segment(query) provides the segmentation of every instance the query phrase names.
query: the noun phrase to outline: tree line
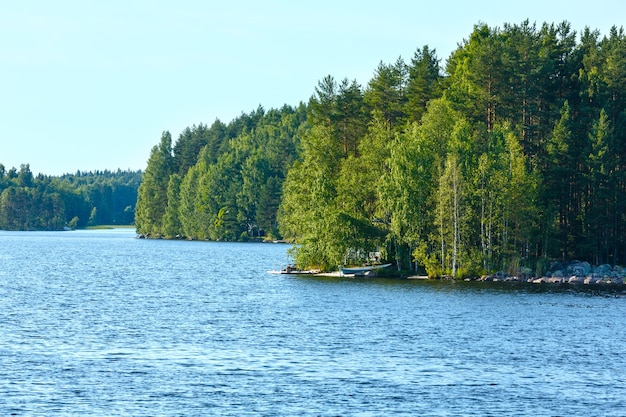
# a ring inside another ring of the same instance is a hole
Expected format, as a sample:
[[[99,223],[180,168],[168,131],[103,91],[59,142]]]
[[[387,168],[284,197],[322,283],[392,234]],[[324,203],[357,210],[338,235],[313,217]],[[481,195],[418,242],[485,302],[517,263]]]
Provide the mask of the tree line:
[[[164,132],[158,145],[152,149],[139,191],[136,215],[137,232],[148,237],[154,237],[223,240],[247,240],[261,236],[279,237],[276,215],[281,199],[283,182],[292,163],[298,156],[297,148],[301,142],[302,133],[307,129],[306,118],[306,106],[302,104],[296,108],[286,105],[282,108],[266,111],[262,106],[248,114],[243,114],[226,125],[217,119],[210,127],[202,124],[184,130],[173,146],[170,132]]]
[[[294,258],[299,265],[333,269],[339,264],[367,262],[373,254],[395,262],[399,270],[424,269],[429,275],[462,277],[497,270],[540,272],[552,259],[578,259],[596,263],[618,263],[626,260],[626,40],[623,30],[613,27],[607,36],[587,28],[578,35],[567,23],[535,25],[527,21],[496,28],[479,23],[442,65],[435,51],[426,46],[417,49],[409,63],[400,58],[392,64],[380,63],[367,85],[328,75],[319,82],[307,104],[265,112],[262,107],[225,125],[218,120],[210,127],[202,125],[185,130],[174,146],[168,131],[153,148],[139,193],[136,216],[137,231],[147,236],[182,237],[193,239],[242,240],[266,236],[294,241]]]
[[[111,171],[81,172],[59,176],[49,176],[41,174],[34,176],[28,164],[21,165],[19,169],[13,168],[7,170],[4,165],[0,164],[0,230],[57,230],[81,228],[89,226],[106,225],[132,225],[134,221],[134,212],[138,190],[142,175],[141,171]]]

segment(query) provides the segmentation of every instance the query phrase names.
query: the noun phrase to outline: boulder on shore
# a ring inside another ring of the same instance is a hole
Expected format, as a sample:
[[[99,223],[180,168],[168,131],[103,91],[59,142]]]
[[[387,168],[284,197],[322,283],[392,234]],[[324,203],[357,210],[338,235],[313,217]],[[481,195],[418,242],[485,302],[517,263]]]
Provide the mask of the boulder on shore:
[[[575,285],[624,285],[626,278],[626,269],[620,265],[612,266],[608,264],[596,265],[592,266],[587,262],[573,261],[568,263],[562,262],[554,263],[542,279],[542,282],[561,283],[565,283]]]
[[[613,266],[606,264],[592,266],[587,262],[574,261],[570,262],[554,262],[544,276],[533,276],[531,270],[520,268],[518,276],[512,275],[503,271],[499,271],[489,275],[484,275],[478,279],[479,281],[492,282],[523,282],[539,284],[580,285],[625,285],[626,281],[626,268],[617,265]]]

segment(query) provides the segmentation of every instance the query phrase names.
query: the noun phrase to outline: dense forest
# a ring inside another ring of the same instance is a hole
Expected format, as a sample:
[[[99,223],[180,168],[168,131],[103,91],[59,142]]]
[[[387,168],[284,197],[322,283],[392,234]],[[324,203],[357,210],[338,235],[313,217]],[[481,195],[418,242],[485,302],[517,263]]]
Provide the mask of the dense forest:
[[[435,51],[426,46],[417,49],[410,62],[380,63],[365,87],[347,79],[337,81],[331,74],[320,81],[308,103],[266,112],[262,107],[225,125],[217,119],[210,127],[202,125],[184,130],[174,145],[168,131],[152,150],[139,192],[136,214],[137,232],[149,237],[225,240],[247,240],[264,236],[294,241],[293,255],[298,265],[332,269],[339,264],[357,264],[370,261],[373,254],[394,262],[400,270],[424,270],[431,276],[451,275],[456,278],[499,270],[540,274],[548,261],[574,259],[613,264],[626,261],[626,39],[623,29],[613,28],[607,36],[587,28],[578,35],[568,23],[535,25],[527,21],[498,28],[479,23],[442,65]]]
[[[0,230],[62,230],[66,228],[72,229],[100,225],[131,225],[134,221],[134,212],[138,190],[142,175],[141,171],[116,171],[79,172],[60,176],[33,175],[28,164],[21,165],[19,170],[12,168],[8,170],[0,163]]]
[[[164,132],[158,145],[153,148],[140,186],[136,212],[136,224],[138,233],[150,237],[226,240],[246,240],[261,236],[280,236],[276,217],[282,194],[282,185],[289,169],[300,152],[296,149],[302,141],[302,134],[308,129],[305,105],[295,108],[285,105],[282,109],[266,111],[261,107],[249,114],[243,114],[227,125],[217,120],[209,127],[201,124],[184,130],[173,147],[170,132]]]

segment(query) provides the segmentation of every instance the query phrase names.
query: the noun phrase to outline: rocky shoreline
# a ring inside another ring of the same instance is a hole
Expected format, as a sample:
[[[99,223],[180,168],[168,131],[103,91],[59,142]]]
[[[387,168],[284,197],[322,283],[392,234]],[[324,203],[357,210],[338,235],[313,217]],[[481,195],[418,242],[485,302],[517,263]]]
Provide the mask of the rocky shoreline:
[[[575,261],[567,263],[563,262],[555,263],[551,266],[547,273],[540,277],[532,276],[530,270],[522,270],[517,276],[505,273],[500,271],[494,274],[481,277],[477,280],[492,282],[525,282],[537,284],[559,284],[582,285],[610,285],[621,286],[625,285],[626,275],[626,268],[618,265],[614,266],[606,264],[593,266],[586,262]]]

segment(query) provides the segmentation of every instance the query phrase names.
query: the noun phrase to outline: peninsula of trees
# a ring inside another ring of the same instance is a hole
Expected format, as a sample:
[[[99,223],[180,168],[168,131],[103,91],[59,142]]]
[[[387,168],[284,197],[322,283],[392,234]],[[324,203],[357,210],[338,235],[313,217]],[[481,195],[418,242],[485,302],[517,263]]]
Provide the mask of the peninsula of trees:
[[[59,176],[33,175],[28,164],[21,165],[19,171],[15,168],[7,169],[0,163],[0,230],[59,230],[101,225],[132,225],[134,220],[134,210],[137,198],[137,192],[142,176],[141,171],[116,171],[79,172]]]
[[[217,120],[210,126],[201,125],[186,129],[174,144],[168,131],[152,150],[139,192],[136,213],[137,232],[148,237],[224,240],[246,240],[265,236],[293,241],[297,265],[333,269],[339,264],[365,262],[373,251],[404,269],[423,269],[431,276],[451,275],[458,278],[497,270],[541,272],[548,259],[578,259],[597,264],[626,261],[626,39],[623,29],[613,28],[606,36],[588,28],[577,35],[568,23],[535,25],[527,21],[495,28],[480,23],[443,64],[429,46],[420,47],[409,62],[380,63],[365,87],[347,79],[322,78],[307,104],[266,111],[261,107],[226,124]]]

